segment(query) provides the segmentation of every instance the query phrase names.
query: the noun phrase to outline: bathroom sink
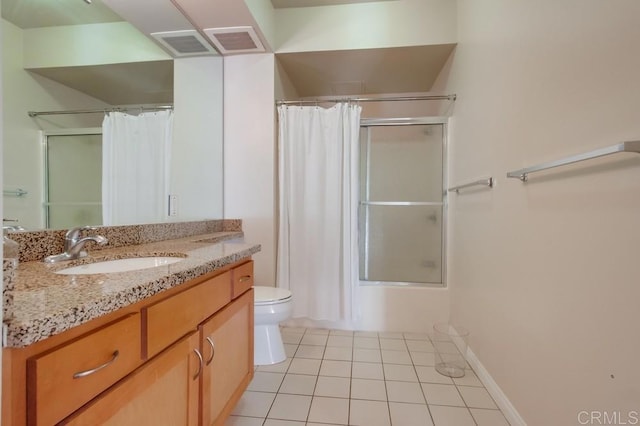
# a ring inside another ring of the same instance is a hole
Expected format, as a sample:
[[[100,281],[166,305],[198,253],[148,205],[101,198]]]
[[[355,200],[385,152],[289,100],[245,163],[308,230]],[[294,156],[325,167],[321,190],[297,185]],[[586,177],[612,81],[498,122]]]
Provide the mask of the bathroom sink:
[[[184,260],[184,257],[158,256],[141,257],[112,260],[89,263],[63,269],[55,272],[56,274],[71,275],[78,275],[97,274],[123,272],[145,269],[169,265]]]

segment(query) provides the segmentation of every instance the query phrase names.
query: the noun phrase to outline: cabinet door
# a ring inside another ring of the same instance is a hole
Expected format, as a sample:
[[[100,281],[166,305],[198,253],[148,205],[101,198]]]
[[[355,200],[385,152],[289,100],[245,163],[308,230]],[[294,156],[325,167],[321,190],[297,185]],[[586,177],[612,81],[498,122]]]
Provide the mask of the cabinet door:
[[[201,341],[205,365],[202,377],[202,425],[222,425],[242,395],[253,376],[253,329],[254,323],[253,314],[254,298],[252,288],[200,326]]]
[[[176,343],[151,360],[61,423],[65,425],[153,426],[164,425],[189,426],[198,424],[199,376],[203,365],[195,352],[199,346],[199,334],[195,332]]]

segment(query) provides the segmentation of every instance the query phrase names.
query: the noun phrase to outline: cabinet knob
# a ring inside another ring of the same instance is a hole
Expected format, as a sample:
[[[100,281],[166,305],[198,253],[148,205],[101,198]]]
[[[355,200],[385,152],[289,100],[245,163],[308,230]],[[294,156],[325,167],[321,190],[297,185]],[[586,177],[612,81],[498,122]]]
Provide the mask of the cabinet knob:
[[[240,276],[239,281],[240,283],[245,282],[251,280],[251,275],[246,275],[241,277]]]
[[[198,370],[193,377],[193,380],[196,380],[199,376],[202,370],[203,366],[203,358],[201,354],[198,350],[199,349],[195,349],[193,350],[198,358],[199,362],[198,366],[199,364]]]
[[[87,370],[75,373],[73,376],[74,379],[76,379],[88,376],[97,372],[107,367],[114,362],[115,362],[119,355],[119,351],[115,350],[112,355],[112,357],[109,361],[92,369]]]

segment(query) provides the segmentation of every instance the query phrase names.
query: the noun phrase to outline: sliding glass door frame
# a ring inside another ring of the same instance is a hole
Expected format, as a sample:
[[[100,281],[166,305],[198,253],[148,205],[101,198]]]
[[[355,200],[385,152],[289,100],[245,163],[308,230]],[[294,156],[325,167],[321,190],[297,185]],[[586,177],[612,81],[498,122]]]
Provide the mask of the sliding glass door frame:
[[[364,128],[383,126],[441,125],[442,125],[442,193],[441,202],[370,202],[370,173],[371,161],[370,157],[371,147],[371,134],[367,130],[367,135],[365,155],[366,180],[364,185],[365,201],[360,201],[359,208],[365,208],[364,215],[364,249],[358,253],[365,258],[360,260],[365,262],[364,275],[360,280],[360,285],[371,286],[401,286],[424,287],[435,287],[439,288],[447,286],[447,231],[448,223],[447,218],[448,204],[447,200],[448,174],[448,117],[440,116],[433,116],[429,117],[405,118],[369,118],[361,119],[359,127]],[[369,205],[417,206],[422,205],[436,205],[442,207],[442,217],[441,266],[442,276],[441,283],[427,283],[384,281],[369,281],[369,238],[370,234],[369,223]]]

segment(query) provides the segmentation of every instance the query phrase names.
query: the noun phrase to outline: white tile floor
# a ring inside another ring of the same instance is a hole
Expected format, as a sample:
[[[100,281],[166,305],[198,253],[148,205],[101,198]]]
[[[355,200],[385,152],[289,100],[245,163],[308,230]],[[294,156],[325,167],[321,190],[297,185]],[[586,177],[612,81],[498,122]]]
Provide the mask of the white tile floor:
[[[283,328],[282,333],[288,358],[285,362],[270,366],[257,367],[254,379],[227,422],[227,426],[319,426],[330,425],[397,426],[467,426],[504,426],[509,424],[489,394],[470,368],[462,379],[453,379],[441,375],[434,370],[434,349],[428,334],[408,333],[384,333],[294,328]]]

